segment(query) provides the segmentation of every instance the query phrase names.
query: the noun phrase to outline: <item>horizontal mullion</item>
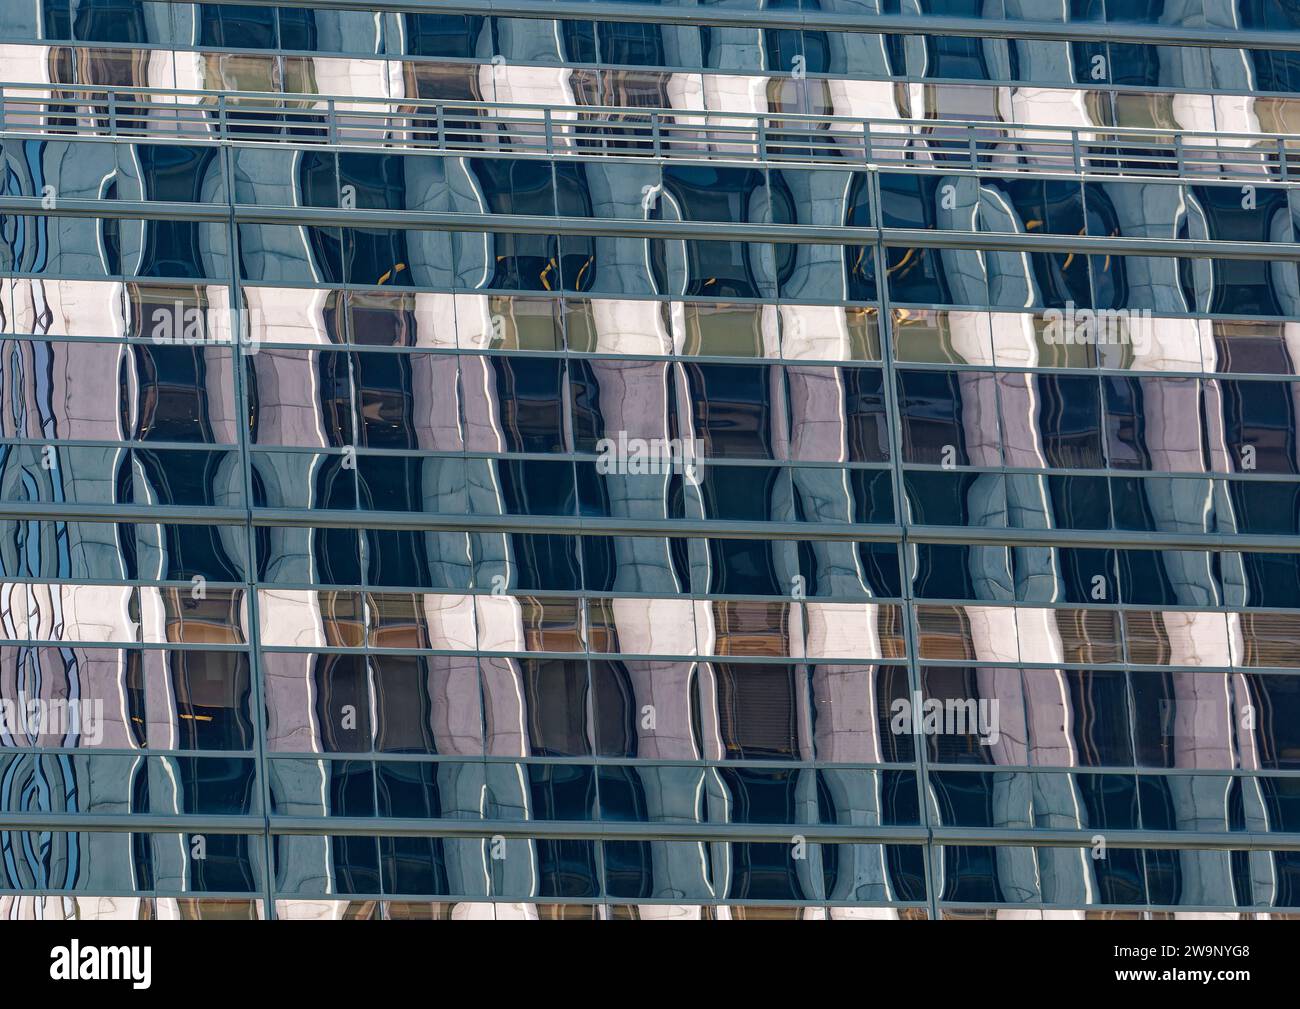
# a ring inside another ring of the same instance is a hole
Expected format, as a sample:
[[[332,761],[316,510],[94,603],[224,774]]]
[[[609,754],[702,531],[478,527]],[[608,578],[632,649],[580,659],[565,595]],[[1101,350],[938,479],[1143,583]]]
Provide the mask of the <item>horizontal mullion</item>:
[[[150,506],[108,503],[80,505],[60,503],[0,502],[0,519],[88,521],[191,525],[251,525],[256,528],[279,527],[382,529],[450,532],[633,535],[656,537],[738,539],[786,539],[857,542],[896,542],[902,540],[929,543],[1022,546],[1090,546],[1145,549],[1156,548],[1286,553],[1300,552],[1300,536],[1279,534],[1045,528],[1041,529],[969,526],[941,526],[849,523],[839,524],[683,519],[641,520],[584,516],[430,514],[417,512],[261,508],[250,510],[224,507]]]
[[[523,18],[595,20],[693,26],[725,26],[772,30],[795,29],[900,34],[964,35],[1035,40],[1088,41],[1203,46],[1222,48],[1265,48],[1300,51],[1300,31],[1247,30],[1235,25],[1200,28],[1154,23],[1111,23],[974,18],[955,16],[884,14],[849,14],[817,11],[713,6],[672,6],[647,3],[581,2],[570,0],[482,0],[473,4],[458,0],[368,0],[363,4],[369,11],[412,14],[459,13]],[[277,0],[277,6],[333,11],[357,10],[359,0]],[[265,7],[265,0],[226,0],[235,5]]]
[[[207,222],[226,222],[328,227],[382,227],[400,230],[479,231],[583,237],[617,237],[672,240],[690,239],[791,244],[864,245],[882,241],[885,246],[908,248],[919,247],[982,251],[1046,251],[1103,255],[1160,255],[1182,257],[1300,261],[1300,244],[1068,235],[1041,235],[890,228],[686,221],[650,221],[527,215],[472,214],[395,210],[205,205],[126,200],[59,200],[53,209],[44,208],[36,197],[0,197],[0,211],[34,215]]]
[[[1300,833],[1157,831],[1146,830],[929,827],[855,826],[814,824],[658,823],[615,821],[473,820],[347,817],[262,816],[56,813],[33,812],[0,815],[0,830],[67,831],[304,836],[399,836],[412,837],[604,840],[628,840],[706,842],[792,843],[796,837],[815,843],[881,843],[888,844],[1092,848],[1100,836],[1108,848],[1285,851],[1300,851]]]

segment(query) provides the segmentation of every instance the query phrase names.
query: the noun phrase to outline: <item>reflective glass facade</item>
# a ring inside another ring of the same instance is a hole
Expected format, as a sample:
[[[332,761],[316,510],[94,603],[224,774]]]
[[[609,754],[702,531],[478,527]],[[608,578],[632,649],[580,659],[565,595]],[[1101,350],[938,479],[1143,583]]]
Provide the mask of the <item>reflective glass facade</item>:
[[[520,2],[510,9],[416,0],[381,5],[6,0],[0,6],[0,913],[7,917],[884,918],[1294,916],[1300,899],[1300,10],[1275,0],[738,0],[712,3]]]

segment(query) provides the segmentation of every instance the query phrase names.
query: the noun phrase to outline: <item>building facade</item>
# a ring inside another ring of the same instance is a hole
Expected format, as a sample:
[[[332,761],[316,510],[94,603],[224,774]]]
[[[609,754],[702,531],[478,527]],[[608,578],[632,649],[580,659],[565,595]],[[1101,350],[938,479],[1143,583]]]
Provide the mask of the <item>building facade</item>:
[[[9,918],[873,918],[1288,917],[1300,910],[1300,12],[1294,0],[789,0],[183,3],[116,0],[5,0],[0,12],[0,913]]]

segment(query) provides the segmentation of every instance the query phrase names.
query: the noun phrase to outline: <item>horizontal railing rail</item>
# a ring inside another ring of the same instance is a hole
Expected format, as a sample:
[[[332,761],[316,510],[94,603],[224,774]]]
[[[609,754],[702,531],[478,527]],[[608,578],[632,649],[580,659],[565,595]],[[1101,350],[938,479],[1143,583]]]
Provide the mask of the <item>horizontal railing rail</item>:
[[[462,153],[829,165],[873,164],[881,167],[943,172],[1033,173],[1300,182],[1300,134],[1232,133],[1139,127],[1058,125],[929,119],[860,118],[779,112],[744,113],[701,110],[292,95],[249,92],[230,93],[62,86],[4,85],[0,87],[0,134],[11,136],[90,137],[207,142],[279,143]]]

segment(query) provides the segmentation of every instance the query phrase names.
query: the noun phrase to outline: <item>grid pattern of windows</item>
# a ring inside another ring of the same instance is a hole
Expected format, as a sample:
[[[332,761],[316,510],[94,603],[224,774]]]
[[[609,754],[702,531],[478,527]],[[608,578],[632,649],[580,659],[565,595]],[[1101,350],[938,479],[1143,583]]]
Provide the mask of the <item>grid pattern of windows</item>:
[[[592,21],[575,1],[550,20],[437,11],[318,11],[302,6],[23,0],[0,11],[0,620],[0,911],[42,917],[965,917],[1300,913],[1300,188],[1296,178],[1300,19],[1260,3],[1056,3],[754,3],[752,27],[716,15]],[[1243,50],[1208,39],[1229,15],[1261,45]]]

